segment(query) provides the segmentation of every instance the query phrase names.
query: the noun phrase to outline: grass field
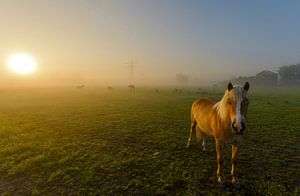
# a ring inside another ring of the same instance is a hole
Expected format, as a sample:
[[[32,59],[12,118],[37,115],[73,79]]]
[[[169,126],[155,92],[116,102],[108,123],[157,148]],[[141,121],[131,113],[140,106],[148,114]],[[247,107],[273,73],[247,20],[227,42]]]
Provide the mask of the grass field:
[[[188,89],[181,92],[175,92],[170,88],[162,88],[157,92],[150,88],[137,89],[136,94],[121,88],[110,91],[100,88],[88,88],[80,90],[69,88],[59,89],[18,89],[2,91],[0,97],[0,193],[10,195],[37,194],[55,194],[128,195],[138,194],[145,195],[204,195],[208,194],[273,195],[283,194],[300,195],[300,92],[285,90],[249,91],[251,101],[247,118],[247,127],[244,143],[241,144],[238,160],[237,173],[241,183],[241,189],[237,190],[230,185],[230,145],[225,145],[226,189],[220,190],[216,182],[216,162],[213,138],[208,139],[208,152],[202,152],[200,145],[194,141],[191,149],[186,149],[190,119],[190,109],[192,101],[199,96],[204,96],[219,99],[224,92],[203,91],[198,93],[196,89]]]

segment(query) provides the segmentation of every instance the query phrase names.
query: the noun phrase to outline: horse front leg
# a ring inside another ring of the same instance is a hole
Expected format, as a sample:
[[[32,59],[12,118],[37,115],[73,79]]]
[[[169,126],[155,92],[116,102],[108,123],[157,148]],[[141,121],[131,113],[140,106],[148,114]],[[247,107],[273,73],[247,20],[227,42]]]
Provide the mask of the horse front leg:
[[[216,149],[217,159],[217,180],[221,185],[222,187],[224,184],[222,178],[222,168],[224,157],[223,159],[222,148],[222,144],[220,140],[216,139],[215,142]]]
[[[238,185],[238,181],[236,175],[236,166],[238,151],[238,147],[236,145],[232,144],[232,152],[231,167],[232,184],[237,185]]]

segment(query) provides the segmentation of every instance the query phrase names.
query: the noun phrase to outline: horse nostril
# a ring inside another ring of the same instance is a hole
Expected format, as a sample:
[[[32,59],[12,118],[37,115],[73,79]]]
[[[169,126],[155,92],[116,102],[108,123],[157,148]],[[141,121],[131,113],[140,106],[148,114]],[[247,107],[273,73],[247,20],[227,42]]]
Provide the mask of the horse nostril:
[[[243,122],[241,122],[240,126],[237,126],[237,123],[234,121],[232,124],[232,129],[234,134],[241,135],[242,135],[244,130],[245,130],[246,126],[245,128],[245,123]]]
[[[238,129],[236,126],[236,122],[233,122],[232,124],[232,128],[235,132],[239,130]]]
[[[242,127],[240,131],[244,131],[246,127],[245,128],[245,123],[242,122],[241,125]]]

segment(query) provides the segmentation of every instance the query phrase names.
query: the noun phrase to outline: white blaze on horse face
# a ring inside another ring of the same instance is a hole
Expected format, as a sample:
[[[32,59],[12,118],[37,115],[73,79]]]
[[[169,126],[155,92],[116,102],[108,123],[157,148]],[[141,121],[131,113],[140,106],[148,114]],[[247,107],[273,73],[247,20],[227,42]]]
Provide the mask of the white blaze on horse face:
[[[237,110],[236,113],[237,111],[236,118],[236,122],[238,125],[239,126],[240,126],[242,121],[241,110],[241,106],[240,108],[241,102],[239,102],[241,101],[237,102],[237,107],[236,105]]]
[[[241,109],[242,95],[241,90],[240,88],[236,88],[236,122],[237,128],[239,128],[240,130],[243,118],[241,114]]]

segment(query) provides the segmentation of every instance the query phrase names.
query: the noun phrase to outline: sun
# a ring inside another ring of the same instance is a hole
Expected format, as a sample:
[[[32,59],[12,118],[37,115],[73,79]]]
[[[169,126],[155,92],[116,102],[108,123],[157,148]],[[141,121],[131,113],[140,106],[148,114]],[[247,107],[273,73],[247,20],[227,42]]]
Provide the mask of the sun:
[[[17,54],[13,54],[8,58],[7,62],[11,70],[16,73],[21,74],[23,75],[32,73],[36,70],[37,64],[37,62],[35,58],[27,54],[23,53],[19,53]]]

